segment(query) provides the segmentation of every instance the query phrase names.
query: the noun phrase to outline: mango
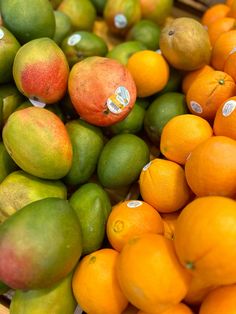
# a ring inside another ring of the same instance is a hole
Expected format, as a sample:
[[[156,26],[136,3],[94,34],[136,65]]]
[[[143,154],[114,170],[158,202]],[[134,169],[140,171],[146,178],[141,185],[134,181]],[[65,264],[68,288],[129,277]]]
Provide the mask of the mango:
[[[40,178],[56,180],[65,176],[70,169],[72,161],[72,145],[64,124],[57,115],[46,109],[34,107],[29,107],[24,109],[16,111],[12,113],[3,129],[3,142],[8,152],[17,165],[23,170],[30,174]]]
[[[68,201],[56,198],[48,198],[31,203],[15,213],[0,225],[0,280],[13,289],[28,290],[42,289],[52,286],[67,276],[73,269],[77,263],[81,255],[81,231],[79,222],[76,214],[68,202]]]
[[[6,218],[13,214],[18,210],[31,203],[38,200],[50,197],[55,197],[63,199],[67,199],[67,190],[65,185],[61,181],[57,180],[47,180],[38,178],[27,173],[21,170],[13,172],[6,177],[0,185],[0,211],[2,215]]]
[[[70,273],[68,276],[55,285],[51,287],[43,289],[35,290],[21,291],[23,290],[16,290],[11,302],[10,307],[10,313],[13,314],[62,314],[73,314],[75,310],[76,306],[76,302],[74,298],[71,286],[72,276]]]
[[[106,223],[108,216],[111,211],[111,203],[107,193],[105,191],[101,186],[95,183],[88,183],[83,185],[72,194],[69,200],[70,205],[72,206],[76,213],[80,222],[81,227],[82,231],[82,254],[88,254],[100,248],[101,248],[104,239]]]
[[[69,17],[64,13],[57,10],[55,11],[54,12],[56,24],[56,27],[53,39],[59,46],[62,41],[62,40],[72,32],[72,25]]]
[[[17,166],[8,153],[3,143],[1,141],[0,143],[0,183],[12,172],[18,168]]]

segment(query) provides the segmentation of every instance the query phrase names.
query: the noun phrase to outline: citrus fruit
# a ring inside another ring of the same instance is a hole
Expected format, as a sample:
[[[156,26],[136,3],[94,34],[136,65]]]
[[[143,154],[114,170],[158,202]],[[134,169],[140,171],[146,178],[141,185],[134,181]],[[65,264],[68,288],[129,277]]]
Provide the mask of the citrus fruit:
[[[81,259],[73,275],[72,286],[74,295],[77,301],[83,310],[88,313],[99,314],[119,314],[128,306],[128,301],[121,291],[116,275],[116,266],[119,253],[112,249],[104,248],[87,255]]]
[[[231,76],[234,80],[235,82],[236,80],[236,72],[235,68],[236,62],[236,53],[234,52],[230,54],[229,55],[226,60],[224,64],[224,72],[225,72]]]
[[[170,119],[164,127],[161,135],[160,146],[161,153],[168,159],[176,162],[180,164],[184,165],[189,155],[194,149],[197,145],[201,143],[213,135],[213,130],[209,123],[204,119],[195,115],[189,114],[185,114],[183,115],[179,115]]]
[[[128,201],[124,201],[117,204],[113,207],[108,219],[106,228],[107,232],[107,236],[110,243],[115,250],[121,251],[124,246],[132,237],[145,233],[149,233],[164,234],[164,228],[162,220],[158,212],[150,205],[142,201],[136,200],[130,200]]]
[[[233,29],[235,29],[236,23],[235,18],[228,17],[225,17],[218,19],[210,24],[208,28],[208,32],[211,44],[213,46],[218,38],[221,34]]]
[[[202,24],[208,27],[215,21],[219,19],[227,16],[230,10],[229,6],[223,3],[217,3],[208,8],[204,13],[201,19]]]
[[[176,305],[175,305],[167,310],[163,312],[160,313],[162,314],[193,314],[192,310],[186,305],[184,303],[180,303]],[[142,311],[140,311],[136,314],[148,314]],[[150,314],[152,313],[147,313]]]
[[[176,211],[178,212],[168,213],[161,213],[161,217],[163,221],[164,225],[164,236],[168,239],[174,240],[175,231],[175,227],[180,211]]]

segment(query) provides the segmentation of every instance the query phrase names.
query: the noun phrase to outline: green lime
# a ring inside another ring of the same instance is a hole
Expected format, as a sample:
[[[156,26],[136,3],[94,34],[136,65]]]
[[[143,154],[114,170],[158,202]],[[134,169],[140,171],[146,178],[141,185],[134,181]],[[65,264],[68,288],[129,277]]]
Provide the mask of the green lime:
[[[176,92],[181,91],[181,86],[182,82],[183,74],[181,71],[176,69],[172,67],[170,67],[170,72],[169,79],[166,85],[163,90],[162,90],[157,94],[159,95],[166,94],[164,93],[171,92]]]
[[[138,41],[142,43],[150,50],[157,50],[159,47],[159,41],[161,28],[157,24],[152,21],[148,20],[141,20],[135,24],[130,30],[127,35],[127,40],[133,40]]]
[[[185,95],[180,93],[174,92],[169,92],[157,97],[150,105],[147,110],[145,115],[144,122],[144,128],[149,138],[154,144],[158,145],[159,143],[162,130],[166,123],[173,117],[179,115],[188,113],[188,110],[185,99]]]
[[[149,98],[145,97],[146,98],[137,98],[136,100],[136,104],[140,106],[145,109],[147,109],[150,104],[150,102]]]

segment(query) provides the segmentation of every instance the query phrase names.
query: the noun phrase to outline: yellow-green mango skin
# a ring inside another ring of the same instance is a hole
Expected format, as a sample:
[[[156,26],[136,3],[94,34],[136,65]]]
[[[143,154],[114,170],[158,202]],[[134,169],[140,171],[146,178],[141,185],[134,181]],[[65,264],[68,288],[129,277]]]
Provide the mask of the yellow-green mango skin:
[[[68,201],[56,198],[47,198],[32,203],[26,206],[11,216],[0,225],[0,281],[2,281],[12,289],[29,290],[48,288],[64,278],[73,270],[81,255],[82,246],[81,239],[81,228],[76,214]]]
[[[38,178],[27,173],[21,170],[13,172],[6,177],[0,185],[0,213],[7,218],[18,210],[31,203],[38,200],[50,197],[57,197],[63,199],[67,199],[67,190],[65,185],[61,181],[57,180],[47,180]]]
[[[18,167],[17,166],[12,159],[8,153],[3,143],[4,142],[0,142],[0,183],[12,172],[16,170],[17,170]]]
[[[1,14],[3,21],[3,25],[18,39],[21,44],[23,44],[31,40],[36,38],[47,37],[51,38],[54,36],[55,28],[55,19],[52,6],[48,0],[0,0],[0,8]]]
[[[21,47],[16,54],[13,65],[13,75],[15,83],[20,92],[29,98],[35,99],[47,104],[55,103],[63,97],[67,89],[67,84],[69,73],[69,66],[66,58],[63,52],[57,44],[51,38],[40,38],[38,39],[32,40]]]
[[[34,107],[29,107],[12,113],[3,129],[3,142],[8,152],[17,165],[26,172],[40,178],[47,179],[51,179],[55,180],[64,177],[70,169],[72,162],[72,145],[64,124],[57,115],[46,109]]]
[[[71,274],[55,285],[49,288],[45,289],[24,291],[16,290],[10,305],[10,313],[13,314],[62,314],[73,314],[75,310],[76,306],[76,302],[73,295],[71,284],[72,278]]]

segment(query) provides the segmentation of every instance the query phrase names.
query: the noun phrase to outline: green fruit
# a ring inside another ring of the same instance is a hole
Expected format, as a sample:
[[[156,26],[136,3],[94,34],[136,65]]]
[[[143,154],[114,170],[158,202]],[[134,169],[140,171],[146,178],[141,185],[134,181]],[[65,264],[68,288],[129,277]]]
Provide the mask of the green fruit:
[[[145,113],[145,109],[140,106],[136,103],[133,108],[126,118],[120,122],[116,123],[109,127],[110,132],[114,135],[116,134],[127,133],[131,133],[135,134],[142,130],[143,124],[143,122]]]
[[[137,98],[136,100],[136,104],[140,106],[144,109],[147,109],[149,107],[150,103],[150,98],[149,100],[146,96],[145,98]]]
[[[144,128],[149,138],[154,144],[159,145],[160,138],[163,128],[168,121],[174,116],[183,114],[188,113],[188,109],[186,103],[184,94],[179,93],[175,92],[169,92],[157,97],[150,105],[147,110],[144,119]]]
[[[72,206],[76,213],[80,222],[81,227],[82,231],[82,243],[83,245],[82,254],[88,254],[92,252],[101,248],[104,238],[105,234],[106,222],[109,214],[111,210],[111,204],[109,198],[107,194],[102,187],[95,183],[88,183],[83,185],[77,190],[73,193],[69,201],[70,205]]]
[[[97,13],[101,15],[102,15],[106,4],[107,0],[91,0],[91,1],[96,9]]]
[[[72,276],[71,274],[65,278],[57,284],[45,289],[35,290],[30,290],[26,291],[16,290],[13,296],[10,306],[10,313],[13,314],[50,314],[73,314],[75,310],[76,306],[76,302],[73,295],[72,288]]]
[[[76,63],[88,57],[93,56],[104,56],[108,53],[108,48],[106,42],[102,38],[95,34],[90,32],[84,31],[77,31],[72,34],[64,39],[61,44],[61,47],[65,55],[70,66],[71,67]]]
[[[84,30],[91,31],[96,18],[96,12],[95,8],[90,0],[63,0],[61,4],[59,5],[58,10],[66,14],[70,19],[74,30]]]
[[[98,160],[100,154],[104,144],[104,140],[103,135],[101,129],[86,122],[82,120],[75,120],[67,123],[66,128],[70,138],[72,144],[73,152],[73,156],[72,165],[69,172],[64,179],[66,183],[70,185],[74,185],[81,184],[87,182],[94,172],[95,171]]]
[[[72,146],[65,126],[61,120],[53,113],[46,109],[34,107],[30,107],[25,109],[19,110],[12,113],[3,129],[3,142],[9,154],[21,169],[31,174],[40,178],[57,180],[65,176],[70,169],[72,161]]]
[[[54,11],[56,25],[55,32],[53,39],[59,46],[62,41],[62,40],[72,32],[72,25],[70,19],[65,13],[58,11]]]
[[[10,288],[2,282],[0,280],[0,295],[1,295],[7,292]]]
[[[141,0],[141,4],[142,18],[145,19],[151,20],[157,24],[162,25],[165,21],[168,16],[171,15],[171,11],[173,6],[173,0]]]
[[[157,24],[152,21],[148,20],[141,20],[135,24],[130,30],[127,35],[127,40],[131,40],[138,41],[145,45],[149,50],[157,50],[159,47],[159,41],[161,29],[160,28]]]
[[[54,36],[55,28],[55,19],[52,6],[48,0],[0,0],[0,10],[4,25],[21,43],[25,43],[33,39],[43,37],[47,37],[51,38]]]
[[[132,56],[131,55],[138,51],[144,50],[147,49],[146,46],[141,43],[137,41],[129,41],[117,45],[112,49],[109,51],[106,57],[117,60],[118,61],[124,65],[125,65],[128,63],[128,59]]]
[[[4,27],[0,25],[0,47],[1,45],[0,54],[0,84],[5,83],[7,83],[13,80],[12,71],[13,63],[16,53],[20,47],[19,43],[13,34]]]
[[[6,84],[1,86],[0,87],[0,128],[2,128],[6,122],[8,118],[15,110],[24,100],[25,99],[21,93],[18,90],[15,85],[11,84]]]
[[[172,67],[170,67],[170,70],[169,79],[166,85],[158,94],[159,95],[166,94],[164,93],[171,92],[177,92],[181,90],[181,85],[183,77],[183,73],[179,70],[176,69]]]
[[[0,184],[11,172],[15,171],[18,167],[17,166],[8,153],[3,143],[4,142],[0,142]],[[1,184],[0,186],[1,188]]]
[[[67,190],[64,184],[60,181],[44,180],[28,174],[21,170],[19,170],[11,173],[4,179],[0,185],[0,211],[6,218],[13,214],[18,210],[31,203],[38,200],[50,197],[55,197],[63,199],[67,199]]]
[[[79,222],[77,216],[68,201],[56,198],[48,198],[31,203],[15,213],[0,225],[0,279],[6,284],[13,289],[27,290],[32,289],[43,289],[51,286],[64,278],[73,270],[81,255],[81,231]]]
[[[104,187],[111,188],[117,188],[128,185],[132,183],[137,180],[144,165],[148,163],[149,159],[149,149],[146,143],[142,139],[135,135],[131,134],[121,134],[115,136],[108,141],[104,147],[101,153],[99,158],[97,171],[99,180]]]

